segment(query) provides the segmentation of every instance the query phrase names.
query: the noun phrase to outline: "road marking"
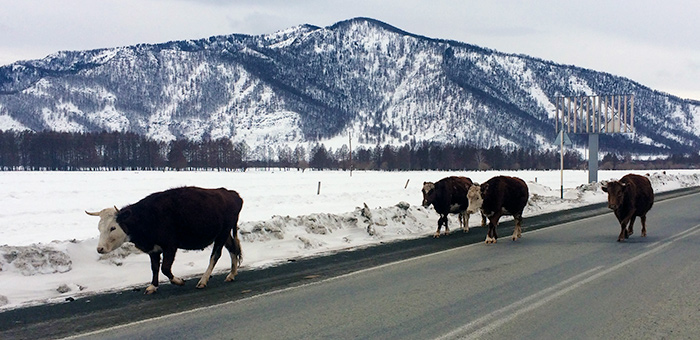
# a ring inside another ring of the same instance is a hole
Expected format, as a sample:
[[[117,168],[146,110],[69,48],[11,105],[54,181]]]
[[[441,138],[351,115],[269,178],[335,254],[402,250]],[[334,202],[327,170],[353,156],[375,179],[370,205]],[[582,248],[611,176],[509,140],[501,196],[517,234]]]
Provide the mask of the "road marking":
[[[668,247],[675,242],[700,232],[700,224],[658,242],[653,243],[646,251],[609,268],[602,270],[603,266],[596,267],[562,282],[481,317],[438,338],[439,340],[450,339],[472,339],[481,338],[506,323],[510,322],[522,314],[538,308],[568,293],[617,270],[658,252]]]

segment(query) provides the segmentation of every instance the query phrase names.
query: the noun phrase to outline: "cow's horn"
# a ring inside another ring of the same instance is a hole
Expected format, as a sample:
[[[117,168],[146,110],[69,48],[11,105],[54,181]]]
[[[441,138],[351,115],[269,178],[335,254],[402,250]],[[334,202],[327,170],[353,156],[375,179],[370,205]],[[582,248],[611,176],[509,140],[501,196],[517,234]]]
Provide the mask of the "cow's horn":
[[[119,210],[116,206],[115,204],[114,208],[116,213],[119,213]]]
[[[98,216],[101,214],[98,212],[91,212],[85,211],[86,213],[87,214],[91,216]]]

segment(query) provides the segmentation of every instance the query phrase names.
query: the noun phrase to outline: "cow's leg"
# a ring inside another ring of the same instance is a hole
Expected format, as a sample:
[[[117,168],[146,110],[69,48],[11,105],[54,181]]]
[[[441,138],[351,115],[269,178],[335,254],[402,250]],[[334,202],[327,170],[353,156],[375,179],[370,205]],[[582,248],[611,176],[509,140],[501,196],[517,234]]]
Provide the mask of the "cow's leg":
[[[512,236],[512,240],[514,241],[521,237],[521,233],[522,215],[520,214],[516,215],[514,215],[515,225],[514,232]]]
[[[487,221],[486,214],[485,216],[482,212],[481,215],[481,219],[482,217],[481,225],[482,227],[486,227],[487,225]]]
[[[495,214],[490,217],[489,218],[490,223],[489,224],[489,228],[487,236],[486,241],[487,244],[492,243],[496,243],[498,238],[497,233],[497,227],[500,216],[500,214]]]
[[[625,239],[629,237],[627,230],[627,226],[630,221],[634,216],[634,211],[631,211],[628,215],[621,218],[618,215],[619,222],[620,220],[621,230],[620,234],[618,237],[618,242],[622,242]]]
[[[242,259],[242,253],[240,245],[240,242],[236,234],[236,237],[229,237],[226,242],[225,245],[230,254],[231,260],[231,272],[227,276],[225,280],[227,282],[233,281],[237,273],[237,269]]]
[[[435,238],[438,238],[440,235],[440,231],[442,227],[443,223],[445,226],[445,234],[447,234],[449,233],[449,229],[447,223],[448,223],[448,219],[446,214],[444,215],[441,214],[439,219],[438,220],[438,227],[436,232],[434,235]]]
[[[627,237],[628,237],[633,234],[633,227],[636,217],[637,216],[632,216],[630,220],[629,225],[627,229]]]
[[[199,288],[205,288],[207,285],[214,268],[217,262],[221,255],[223,247],[225,243],[226,238],[223,241],[217,238],[214,243],[212,253],[210,257],[210,261],[206,271],[202,276],[198,283],[196,287]]]
[[[469,214],[465,211],[467,210],[460,212],[459,217],[460,215],[460,221],[462,225],[462,228],[464,232],[468,232],[469,230],[469,224],[470,214]]]
[[[160,252],[153,252],[148,254],[151,262],[152,276],[152,281],[150,285],[145,289],[145,294],[151,294],[156,292],[158,287],[158,279],[160,267]]]
[[[642,237],[646,237],[646,215],[642,215],[644,216],[640,216],[642,226],[641,235]]]
[[[175,277],[172,273],[172,265],[174,261],[177,250],[177,248],[173,249],[163,249],[163,258],[162,271],[164,275],[166,275],[172,284],[180,286],[184,285],[184,280],[178,277]]]

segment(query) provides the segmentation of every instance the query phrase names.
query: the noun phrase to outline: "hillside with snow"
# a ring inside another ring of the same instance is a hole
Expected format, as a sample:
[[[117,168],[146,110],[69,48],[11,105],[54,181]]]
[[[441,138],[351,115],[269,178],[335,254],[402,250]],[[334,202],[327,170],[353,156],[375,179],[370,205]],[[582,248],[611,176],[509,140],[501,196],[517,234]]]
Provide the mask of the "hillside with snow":
[[[464,143],[478,147],[509,146],[531,148],[549,148],[554,140],[555,99],[559,96],[634,94],[636,134],[601,135],[602,150],[643,154],[694,153],[700,148],[700,102],[678,98],[649,88],[630,79],[568,65],[562,65],[528,56],[504,53],[460,42],[434,39],[412,34],[373,19],[356,18],[325,27],[303,25],[272,34],[256,36],[236,34],[201,39],[83,51],[61,51],[40,60],[21,61],[0,68],[0,130],[65,131],[69,132],[130,131],[161,141],[229,138],[248,145],[253,155],[268,153],[271,148],[323,142],[334,149],[347,143],[349,134],[355,139],[354,145],[400,145],[424,142]],[[573,142],[584,142],[584,136],[572,136]]]

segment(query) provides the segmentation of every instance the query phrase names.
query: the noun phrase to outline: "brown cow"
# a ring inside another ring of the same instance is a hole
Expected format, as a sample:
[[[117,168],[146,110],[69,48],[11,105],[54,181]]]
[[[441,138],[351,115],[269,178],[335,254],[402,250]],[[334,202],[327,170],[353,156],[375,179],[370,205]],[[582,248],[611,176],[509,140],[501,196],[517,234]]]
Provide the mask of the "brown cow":
[[[521,179],[516,177],[500,176],[496,176],[481,185],[474,184],[469,190],[468,195],[469,203],[467,213],[473,213],[480,210],[482,214],[489,218],[489,228],[485,243],[496,243],[498,238],[496,230],[500,217],[504,215],[513,215],[515,222],[515,228],[512,238],[514,241],[521,237],[522,214],[528,200],[529,194],[528,188],[525,182]]]
[[[430,182],[424,182],[422,191],[423,195],[423,200],[422,205],[427,208],[432,204],[435,210],[440,216],[438,220],[438,226],[434,237],[439,237],[442,225],[445,225],[445,234],[449,234],[448,220],[447,216],[451,213],[458,213],[460,224],[464,231],[468,232],[469,228],[468,224],[470,215],[465,212],[468,205],[467,192],[473,183],[469,177],[451,176],[442,179],[434,183]],[[485,217],[482,216],[482,226],[485,226]]]
[[[613,210],[621,226],[621,231],[617,240],[619,243],[633,234],[633,226],[636,216],[640,217],[642,225],[641,237],[646,237],[646,214],[651,208],[654,202],[654,194],[649,179],[644,176],[632,174],[627,174],[618,181],[610,181],[601,188],[608,193],[608,207]]]

